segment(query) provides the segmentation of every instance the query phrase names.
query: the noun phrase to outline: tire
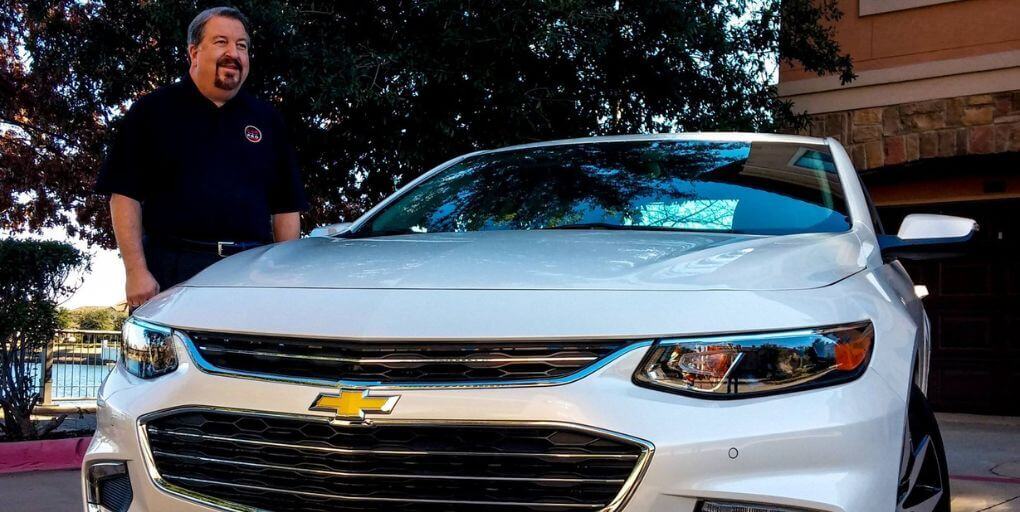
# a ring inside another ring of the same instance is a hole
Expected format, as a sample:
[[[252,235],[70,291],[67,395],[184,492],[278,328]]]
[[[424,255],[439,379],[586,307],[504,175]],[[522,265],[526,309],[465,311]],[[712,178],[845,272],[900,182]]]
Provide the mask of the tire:
[[[935,416],[926,398],[916,385],[912,387],[908,410],[908,423],[904,438],[904,445],[896,512],[950,512],[950,492],[948,470],[944,446]]]

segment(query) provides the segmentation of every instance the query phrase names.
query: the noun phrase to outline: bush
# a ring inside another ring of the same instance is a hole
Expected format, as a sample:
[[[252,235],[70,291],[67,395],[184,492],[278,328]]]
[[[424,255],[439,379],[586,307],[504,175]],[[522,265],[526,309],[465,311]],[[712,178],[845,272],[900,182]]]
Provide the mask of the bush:
[[[31,421],[31,413],[40,400],[37,372],[33,371],[41,350],[51,340],[58,325],[57,299],[73,291],[66,279],[73,271],[87,265],[87,256],[71,246],[61,242],[6,239],[0,239],[0,403],[4,416],[0,427],[8,440],[32,439],[44,435],[60,424],[62,417],[39,428]]]

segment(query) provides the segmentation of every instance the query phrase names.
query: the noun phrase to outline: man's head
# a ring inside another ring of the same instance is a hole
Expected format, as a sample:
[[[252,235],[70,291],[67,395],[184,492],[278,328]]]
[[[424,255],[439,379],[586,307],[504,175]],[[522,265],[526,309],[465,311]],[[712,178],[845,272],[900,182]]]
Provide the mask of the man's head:
[[[248,20],[239,10],[228,7],[217,7],[204,10],[196,16],[188,27],[188,50],[190,61],[189,74],[203,95],[220,105],[232,98],[237,92],[247,77],[249,70],[249,50]]]

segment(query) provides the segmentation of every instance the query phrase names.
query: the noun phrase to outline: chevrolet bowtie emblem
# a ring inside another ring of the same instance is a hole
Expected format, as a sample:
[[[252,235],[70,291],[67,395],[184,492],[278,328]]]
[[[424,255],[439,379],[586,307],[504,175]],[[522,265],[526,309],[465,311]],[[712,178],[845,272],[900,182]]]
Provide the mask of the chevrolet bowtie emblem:
[[[336,415],[336,420],[357,423],[366,421],[366,414],[390,414],[400,395],[384,396],[368,396],[370,390],[355,388],[342,388],[338,395],[320,393],[309,409],[313,411],[331,412]]]

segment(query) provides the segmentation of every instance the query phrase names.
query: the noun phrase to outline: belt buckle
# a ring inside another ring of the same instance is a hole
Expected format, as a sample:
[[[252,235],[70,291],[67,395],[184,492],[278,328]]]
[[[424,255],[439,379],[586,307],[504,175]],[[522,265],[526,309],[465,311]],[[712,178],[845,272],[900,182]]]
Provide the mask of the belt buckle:
[[[236,245],[235,242],[217,242],[217,253],[219,257],[226,257],[223,253],[224,246],[225,247],[227,247]]]

